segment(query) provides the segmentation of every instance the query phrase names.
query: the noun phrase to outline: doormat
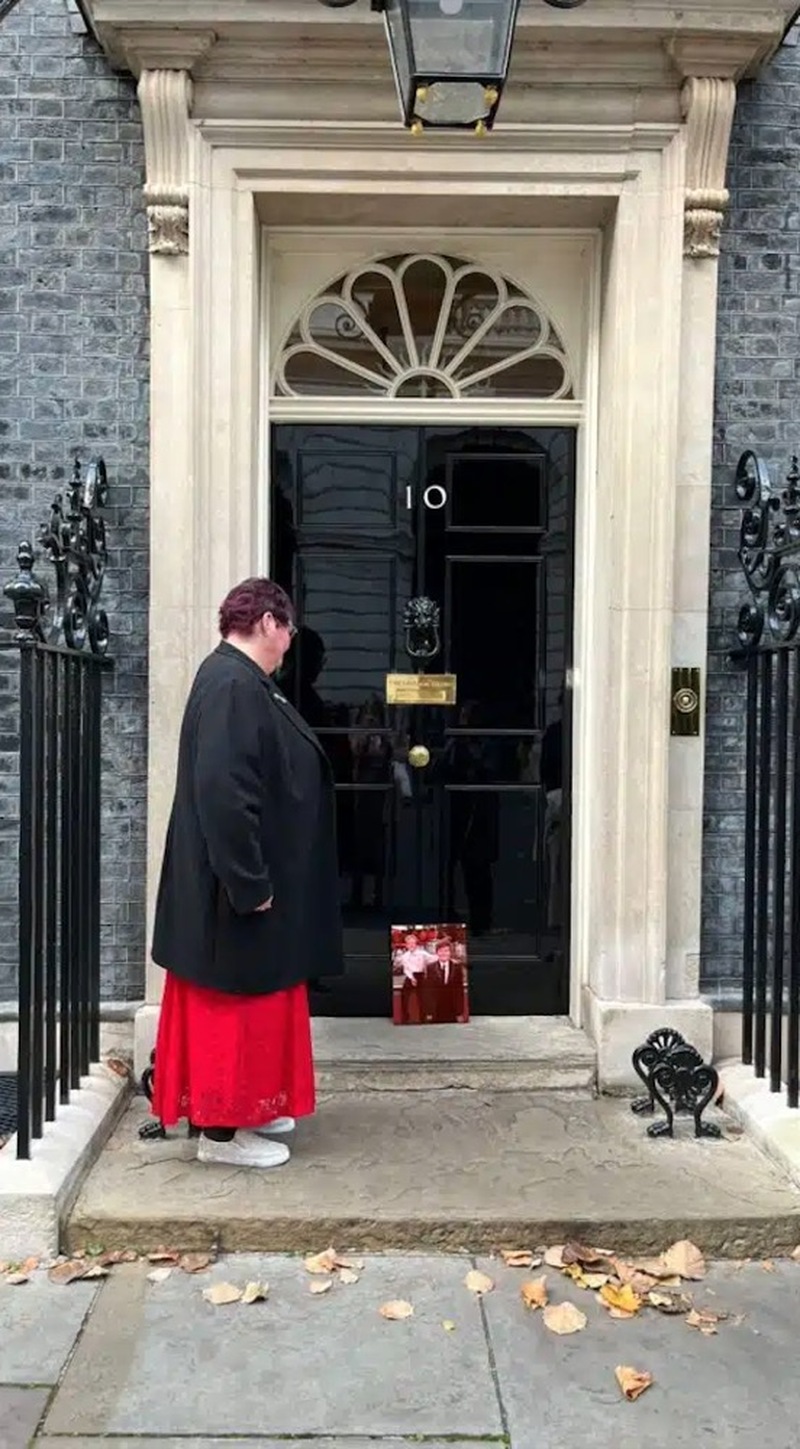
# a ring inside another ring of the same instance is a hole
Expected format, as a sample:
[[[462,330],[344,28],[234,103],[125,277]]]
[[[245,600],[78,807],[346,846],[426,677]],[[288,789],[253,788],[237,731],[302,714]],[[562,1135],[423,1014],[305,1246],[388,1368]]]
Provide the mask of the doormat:
[[[0,1143],[15,1133],[17,1125],[17,1073],[0,1073]]]
[[[391,931],[393,1022],[397,1025],[425,1025],[464,1024],[469,1021],[468,966],[465,924],[428,924],[424,925],[393,925]]]

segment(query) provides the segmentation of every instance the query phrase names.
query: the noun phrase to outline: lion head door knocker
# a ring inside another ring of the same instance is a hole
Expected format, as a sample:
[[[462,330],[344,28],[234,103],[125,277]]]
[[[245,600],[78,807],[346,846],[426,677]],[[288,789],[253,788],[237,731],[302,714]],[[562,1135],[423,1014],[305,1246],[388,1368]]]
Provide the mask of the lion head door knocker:
[[[440,608],[432,599],[423,596],[410,599],[406,606],[404,616],[405,646],[407,655],[414,660],[431,660],[439,654],[441,645],[440,626]]]

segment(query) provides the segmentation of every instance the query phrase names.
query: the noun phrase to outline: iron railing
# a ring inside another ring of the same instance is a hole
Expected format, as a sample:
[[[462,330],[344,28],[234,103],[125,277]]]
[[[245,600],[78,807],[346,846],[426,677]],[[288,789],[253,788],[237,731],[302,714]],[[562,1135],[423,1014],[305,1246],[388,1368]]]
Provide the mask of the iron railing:
[[[17,1157],[29,1158],[32,1144],[99,1057],[101,740],[102,673],[110,667],[107,618],[99,604],[107,557],[105,526],[98,513],[107,499],[106,469],[98,459],[83,474],[78,462],[65,500],[59,494],[40,533],[41,550],[55,570],[56,590],[52,608],[45,584],[35,575],[33,544],[24,541],[17,550],[18,574],[3,590],[13,605],[16,633],[0,646],[6,660],[15,660],[19,702],[18,729],[19,824],[18,851],[18,966]]]
[[[736,472],[736,495],[743,508],[738,555],[751,598],[740,609],[737,629],[739,646],[731,658],[746,671],[745,816],[743,851],[743,980],[742,1059],[778,1093],[786,1086],[788,1105],[796,1109],[800,1102],[800,470],[795,456],[783,490],[773,489],[766,465],[756,453],[744,452]]]

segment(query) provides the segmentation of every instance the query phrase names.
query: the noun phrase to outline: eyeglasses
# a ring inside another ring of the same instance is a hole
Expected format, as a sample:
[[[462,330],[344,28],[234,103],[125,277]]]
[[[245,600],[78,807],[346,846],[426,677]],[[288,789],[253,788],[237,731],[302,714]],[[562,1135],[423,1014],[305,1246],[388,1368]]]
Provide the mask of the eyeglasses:
[[[290,639],[294,639],[298,632],[296,624],[292,621],[284,617],[269,612],[269,615],[277,627],[287,630]]]

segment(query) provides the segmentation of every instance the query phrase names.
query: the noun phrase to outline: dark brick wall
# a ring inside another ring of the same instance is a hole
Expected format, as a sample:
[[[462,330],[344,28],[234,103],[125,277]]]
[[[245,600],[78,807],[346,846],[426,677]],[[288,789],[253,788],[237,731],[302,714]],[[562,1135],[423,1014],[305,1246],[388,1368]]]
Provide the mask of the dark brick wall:
[[[733,199],[721,259],[712,528],[704,857],[702,966],[705,989],[719,997],[732,990],[741,969],[743,823],[744,803],[744,680],[726,658],[735,637],[736,614],[744,592],[736,557],[741,517],[733,496],[733,470],[742,451],[751,446],[764,455],[775,481],[785,474],[790,456],[800,445],[800,188],[800,50],[796,30],[762,79],[741,87],[733,135],[729,181]]]
[[[134,999],[143,993],[147,659],[148,520],[147,268],[146,223],[142,207],[143,143],[133,81],[114,74],[67,0],[24,0],[0,26],[0,571],[3,584],[13,569],[17,539],[36,532],[74,457],[103,452],[113,485],[107,513],[111,555],[104,599],[110,618],[116,670],[106,689],[103,731],[104,820],[102,850],[103,995],[112,999]],[[9,749],[0,754],[0,1000],[14,997],[16,757]],[[0,685],[0,745],[6,745],[14,696],[6,681]],[[9,621],[4,600],[0,618]]]

